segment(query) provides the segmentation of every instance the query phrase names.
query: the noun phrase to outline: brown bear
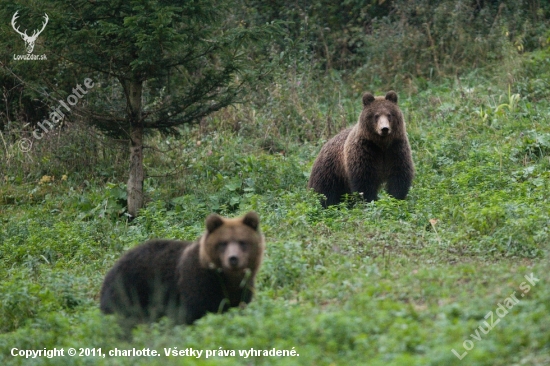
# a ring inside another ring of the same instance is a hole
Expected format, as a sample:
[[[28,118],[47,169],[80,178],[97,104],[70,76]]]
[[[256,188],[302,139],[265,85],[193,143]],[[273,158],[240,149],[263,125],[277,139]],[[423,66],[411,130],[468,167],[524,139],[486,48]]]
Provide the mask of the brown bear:
[[[138,323],[154,321],[166,315],[177,324],[191,324],[209,312],[218,313],[251,301],[254,290],[254,280],[262,261],[264,249],[264,239],[259,229],[259,216],[254,212],[250,212],[243,217],[230,219],[213,214],[206,219],[206,232],[195,242],[171,240],[150,240],[132,249],[119,259],[105,277],[100,295],[100,308],[103,313],[122,315],[123,325],[130,327]]]
[[[405,199],[411,186],[414,175],[414,165],[412,160],[411,151],[406,132],[403,115],[397,103],[398,99],[397,94],[393,91],[389,91],[385,97],[375,97],[370,93],[365,93],[362,98],[363,110],[356,125],[342,131],[324,145],[314,163],[307,187],[323,195],[327,198],[322,202],[324,207],[340,203],[343,195],[358,192],[368,202],[376,200],[378,191],[382,184],[386,182],[386,189],[389,194],[398,199]]]

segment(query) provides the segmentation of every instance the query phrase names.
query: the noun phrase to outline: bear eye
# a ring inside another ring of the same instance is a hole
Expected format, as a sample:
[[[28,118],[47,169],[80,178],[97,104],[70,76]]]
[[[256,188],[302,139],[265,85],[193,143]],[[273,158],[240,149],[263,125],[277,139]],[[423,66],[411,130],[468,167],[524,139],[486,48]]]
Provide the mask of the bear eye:
[[[378,119],[380,116],[381,115],[377,113],[373,116]]]
[[[239,241],[239,244],[242,250],[245,251],[248,249],[248,243],[247,243],[243,241]]]
[[[222,250],[225,249],[228,243],[224,241],[225,242],[222,242],[218,243],[218,249]]]

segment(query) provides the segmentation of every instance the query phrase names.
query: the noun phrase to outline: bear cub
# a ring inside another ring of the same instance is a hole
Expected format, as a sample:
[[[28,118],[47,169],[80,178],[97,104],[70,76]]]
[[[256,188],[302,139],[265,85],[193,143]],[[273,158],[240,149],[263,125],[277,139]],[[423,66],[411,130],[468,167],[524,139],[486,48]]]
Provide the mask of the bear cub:
[[[397,103],[398,97],[394,91],[389,91],[385,97],[375,97],[370,93],[365,93],[362,98],[363,110],[356,125],[342,131],[324,145],[314,163],[308,184],[308,188],[324,195],[327,199],[322,202],[324,207],[340,203],[344,194],[360,193],[367,202],[376,200],[379,189],[385,182],[387,192],[392,196],[398,199],[405,199],[411,186],[414,175],[414,165],[412,160],[411,151],[406,132],[403,115]]]
[[[171,240],[150,240],[132,249],[119,259],[105,277],[100,294],[100,308],[103,313],[122,315],[123,325],[132,326],[138,323],[154,321],[164,316],[168,316],[177,324],[191,324],[209,312],[218,313],[251,301],[254,290],[254,280],[263,259],[264,239],[259,229],[259,216],[254,212],[250,212],[241,218],[224,218],[213,213],[206,220],[206,232],[195,242]]]

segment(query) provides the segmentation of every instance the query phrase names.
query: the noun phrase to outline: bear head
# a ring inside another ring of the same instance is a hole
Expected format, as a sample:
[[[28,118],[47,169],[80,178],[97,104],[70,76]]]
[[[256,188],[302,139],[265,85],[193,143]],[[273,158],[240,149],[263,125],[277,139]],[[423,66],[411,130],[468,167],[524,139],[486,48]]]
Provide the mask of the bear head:
[[[224,218],[216,214],[212,214],[206,218],[206,232],[201,238],[199,244],[199,255],[201,266],[205,268],[221,270],[225,274],[231,277],[242,277],[246,272],[251,271],[253,275],[257,273],[263,257],[264,245],[264,239],[259,229],[259,216],[254,212],[250,212],[240,218]]]
[[[385,97],[375,97],[370,93],[365,93],[362,98],[363,104],[363,110],[360,116],[359,123],[362,131],[365,132],[367,138],[384,145],[397,138],[401,138],[404,133],[404,121],[402,113],[397,104],[398,99],[397,94],[393,91],[389,91]]]

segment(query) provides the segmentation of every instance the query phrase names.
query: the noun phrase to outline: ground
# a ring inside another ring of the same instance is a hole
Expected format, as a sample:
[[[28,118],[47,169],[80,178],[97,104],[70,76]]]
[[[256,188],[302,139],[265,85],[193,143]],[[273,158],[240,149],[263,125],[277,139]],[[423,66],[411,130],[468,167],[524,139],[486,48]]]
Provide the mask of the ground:
[[[322,209],[316,196],[306,190],[307,177],[315,156],[325,139],[338,127],[353,124],[357,114],[352,102],[359,94],[347,93],[342,122],[327,132],[323,118],[308,117],[309,125],[277,122],[277,115],[259,114],[252,124],[236,132],[227,122],[228,115],[212,116],[210,129],[190,129],[177,152],[147,157],[150,177],[157,171],[171,172],[174,166],[185,166],[177,180],[147,179],[149,202],[139,218],[128,225],[118,214],[117,198],[123,191],[117,182],[84,184],[75,176],[26,182],[9,175],[0,189],[0,364],[78,364],[171,365],[180,364],[337,365],[362,364],[375,365],[545,365],[550,363],[550,298],[548,253],[550,213],[550,131],[548,102],[530,100],[524,95],[516,104],[506,86],[477,76],[455,85],[455,80],[428,85],[413,93],[400,92],[400,106],[404,113],[417,171],[408,199],[399,202],[383,194],[378,202]],[[266,257],[257,279],[257,294],[246,310],[235,309],[224,315],[208,315],[191,327],[172,327],[165,322],[137,328],[131,341],[118,338],[112,319],[99,314],[98,295],[103,276],[123,252],[148,238],[160,237],[193,240],[201,234],[205,216],[213,210],[232,217],[250,210],[258,211],[266,238]],[[113,350],[156,350],[161,356],[73,357],[24,359],[11,356],[13,349],[52,349],[56,347]],[[296,350],[297,356],[239,356],[239,350]],[[498,318],[497,307],[515,292],[518,301],[502,319]],[[189,356],[164,356],[174,350],[205,350],[200,359]],[[520,289],[526,275],[538,279],[527,293]],[[481,331],[492,320],[495,327],[486,334]],[[235,350],[235,355],[219,356],[220,350]],[[331,110],[317,99],[317,110]],[[304,143],[307,133],[317,134]],[[205,359],[207,349],[216,355]],[[157,138],[161,148],[166,139]]]

